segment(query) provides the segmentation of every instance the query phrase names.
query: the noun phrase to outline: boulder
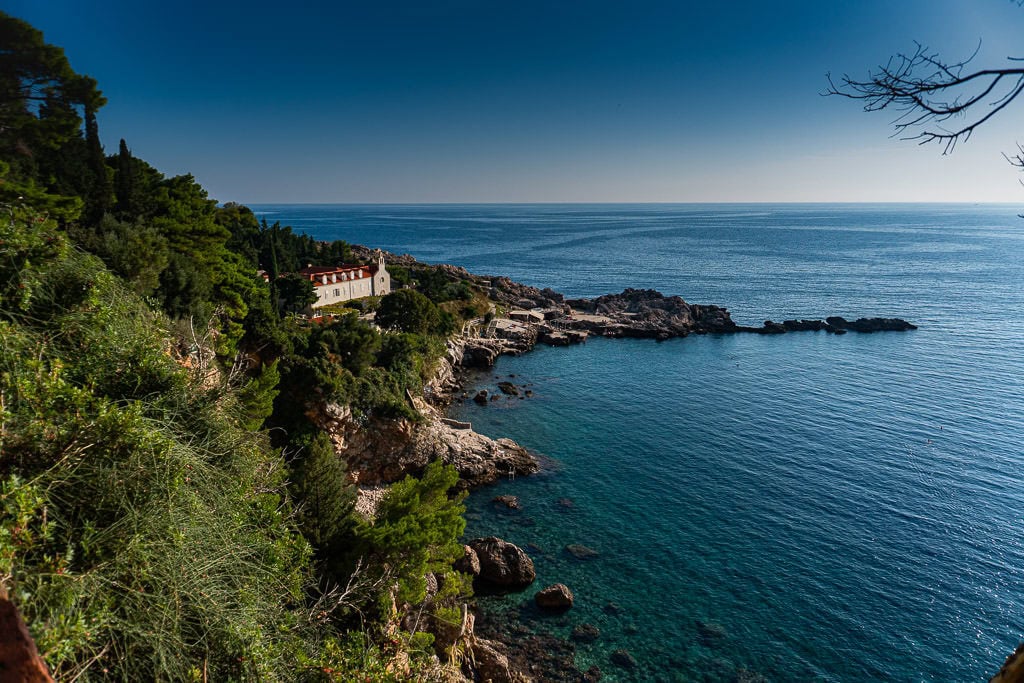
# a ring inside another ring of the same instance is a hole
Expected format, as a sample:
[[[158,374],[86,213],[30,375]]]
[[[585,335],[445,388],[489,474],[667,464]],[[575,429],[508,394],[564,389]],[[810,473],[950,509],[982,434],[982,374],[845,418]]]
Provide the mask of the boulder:
[[[472,659],[474,672],[477,676],[476,680],[487,681],[494,683],[515,683],[523,679],[510,670],[508,657],[499,650],[500,645],[492,641],[476,638],[472,648]]]
[[[478,392],[473,398],[474,402],[475,402],[481,405],[486,405],[488,400],[488,390],[484,389]]]
[[[481,568],[479,558],[471,546],[463,546],[464,552],[463,556],[456,560],[453,564],[454,569],[463,573],[475,576],[479,575]]]
[[[527,554],[517,546],[496,537],[472,539],[469,544],[479,558],[480,568],[479,579],[489,585],[504,589],[516,589],[525,587],[535,580],[536,574],[533,562]]]
[[[572,591],[564,584],[558,583],[543,589],[535,595],[535,602],[539,608],[556,611],[562,611],[570,609],[574,603],[574,597]]]

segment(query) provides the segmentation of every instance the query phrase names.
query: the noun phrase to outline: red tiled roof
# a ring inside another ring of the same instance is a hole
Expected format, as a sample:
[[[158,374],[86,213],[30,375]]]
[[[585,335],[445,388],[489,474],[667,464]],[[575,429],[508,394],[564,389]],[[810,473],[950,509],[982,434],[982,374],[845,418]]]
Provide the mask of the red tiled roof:
[[[328,286],[337,283],[330,280],[332,275],[338,276],[338,281],[346,281],[349,279],[354,279],[371,278],[376,269],[367,266],[355,265],[343,265],[335,267],[324,267],[308,266],[296,272],[296,274],[304,277],[311,281],[316,286]],[[325,284],[323,280],[323,276],[327,276],[328,280]],[[350,278],[350,274],[355,274],[354,278]]]

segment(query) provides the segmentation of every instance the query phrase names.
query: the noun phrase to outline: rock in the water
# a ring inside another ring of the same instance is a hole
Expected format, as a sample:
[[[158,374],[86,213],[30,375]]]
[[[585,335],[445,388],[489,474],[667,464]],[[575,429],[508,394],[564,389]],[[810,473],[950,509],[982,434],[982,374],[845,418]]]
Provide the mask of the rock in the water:
[[[535,596],[535,601],[538,607],[545,609],[562,611],[567,610],[573,606],[574,598],[572,591],[565,584],[557,583],[538,592]]]
[[[595,665],[587,669],[587,670],[583,675],[583,683],[596,683],[601,680],[603,675],[601,669]]]
[[[519,395],[519,391],[518,387],[511,382],[506,381],[502,381],[497,384],[499,390],[506,395],[517,396]]]
[[[564,510],[574,509],[575,505],[573,500],[569,498],[560,498],[557,502],[558,506]]]
[[[475,576],[479,575],[481,570],[480,560],[473,548],[467,545],[463,546],[464,552],[463,556],[453,563],[453,568],[458,571]]]
[[[517,496],[511,495],[500,495],[493,498],[492,502],[498,505],[503,506],[511,510],[520,510],[521,506],[520,501]]]
[[[565,551],[574,557],[574,558],[582,560],[596,558],[599,554],[599,552],[587,546],[579,544],[570,544],[565,546]]]
[[[634,657],[626,649],[619,649],[612,652],[610,656],[610,661],[617,666],[628,669],[636,668],[637,663]]]
[[[740,666],[735,673],[735,679],[736,683],[768,683],[769,679],[757,672],[749,670]]]
[[[623,611],[622,607],[618,604],[614,602],[609,602],[603,607],[603,611],[608,614],[615,615],[622,613]]]
[[[495,537],[473,539],[468,545],[477,553],[480,565],[479,579],[495,587],[511,589],[522,588],[533,582],[537,575],[532,561],[526,553],[516,545]]]
[[[473,398],[474,402],[475,402],[481,405],[486,405],[488,400],[488,396],[489,392],[485,389],[478,392]]]
[[[500,395],[499,394],[495,394],[491,396],[490,397],[490,401],[497,401],[500,399]]]
[[[705,622],[697,619],[696,624],[699,642],[706,647],[715,647],[727,638],[727,632],[723,626],[719,624],[710,622]]]
[[[918,327],[902,319],[894,318],[860,318],[854,321],[848,321],[840,316],[827,317],[825,322],[834,330],[849,330],[867,333],[882,331],[905,331],[918,329]]]
[[[573,629],[571,637],[574,640],[582,642],[592,642],[596,640],[600,637],[600,630],[597,626],[587,623],[583,623],[578,625]]]

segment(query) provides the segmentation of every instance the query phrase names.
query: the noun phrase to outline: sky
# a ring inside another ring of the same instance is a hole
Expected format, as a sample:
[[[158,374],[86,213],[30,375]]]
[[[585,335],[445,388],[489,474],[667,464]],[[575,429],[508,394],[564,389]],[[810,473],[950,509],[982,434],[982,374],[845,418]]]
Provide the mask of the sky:
[[[64,48],[74,70],[95,77],[108,100],[99,117],[104,146],[113,153],[123,137],[134,153],[167,174],[192,173],[217,200],[255,203],[606,202],[1024,202],[1023,177],[1003,159],[1024,137],[1019,123],[1024,100],[1003,112],[952,153],[892,137],[892,113],[865,114],[857,101],[823,96],[827,73],[860,77],[895,53],[914,50],[914,40],[955,61],[979,49],[976,65],[1002,64],[1008,56],[1024,56],[1024,9],[1011,0],[718,1],[572,0],[496,2],[485,0],[286,2],[139,2],[132,0],[4,0],[2,9],[37,26],[48,42]]]

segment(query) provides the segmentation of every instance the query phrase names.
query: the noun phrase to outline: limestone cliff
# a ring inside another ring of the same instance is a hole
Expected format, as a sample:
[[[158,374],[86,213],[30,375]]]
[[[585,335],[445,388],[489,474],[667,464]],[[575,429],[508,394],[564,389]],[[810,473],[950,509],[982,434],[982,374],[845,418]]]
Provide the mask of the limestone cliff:
[[[500,478],[537,472],[538,460],[521,446],[509,439],[492,439],[445,418],[439,411],[420,399],[415,399],[414,404],[422,417],[419,421],[400,419],[362,421],[355,419],[349,407],[331,403],[311,406],[307,414],[314,423],[330,435],[337,453],[345,459],[354,482],[360,485],[374,485],[396,481],[408,474],[418,474],[432,461],[437,459],[455,466],[459,473],[462,486],[471,487],[492,483]]]

